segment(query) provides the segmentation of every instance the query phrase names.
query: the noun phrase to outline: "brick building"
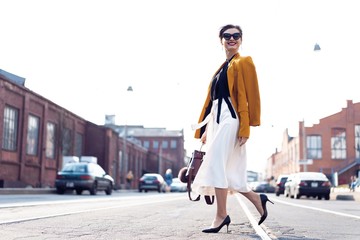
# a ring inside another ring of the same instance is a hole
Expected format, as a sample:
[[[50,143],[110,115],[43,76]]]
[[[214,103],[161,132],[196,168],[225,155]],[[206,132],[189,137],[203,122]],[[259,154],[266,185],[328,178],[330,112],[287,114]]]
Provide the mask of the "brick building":
[[[273,153],[268,159],[267,170],[266,176],[277,176],[281,174],[287,174],[296,172],[309,171],[322,172],[335,183],[335,176],[337,176],[338,184],[348,184],[351,176],[354,175],[360,177],[360,103],[354,103],[348,99],[346,108],[344,108],[339,112],[324,118],[320,119],[319,123],[309,127],[305,127],[303,122],[299,122],[299,132],[298,137],[290,137],[287,130],[284,132],[281,151]]]
[[[57,172],[62,168],[62,156],[95,156],[98,160],[98,164],[115,179],[116,188],[124,187],[125,181],[125,176],[128,170],[133,170],[134,179],[139,179],[144,172],[153,171],[157,169],[154,164],[159,162],[159,154],[155,151],[151,151],[147,148],[142,146],[141,142],[121,136],[113,129],[106,126],[100,126],[90,122],[65,109],[25,87],[25,79],[7,72],[0,70],[0,143],[1,147],[0,154],[0,188],[7,187],[22,187],[26,186],[39,187],[53,187]],[[169,167],[178,168],[178,162],[173,163],[175,158],[171,156],[165,150],[162,156],[164,168]],[[183,135],[177,137],[178,144],[175,152],[184,154]],[[133,187],[137,188],[137,181],[133,181]]]
[[[185,156],[186,154],[184,150],[184,137],[183,130],[167,130],[164,128],[145,128],[142,126],[131,125],[125,126],[111,123],[104,125],[115,130],[122,137],[126,136],[129,141],[136,143],[148,150],[147,172],[158,172],[164,175],[167,169],[172,169],[173,175],[177,175],[178,171],[185,165]],[[130,168],[134,166],[129,166]]]

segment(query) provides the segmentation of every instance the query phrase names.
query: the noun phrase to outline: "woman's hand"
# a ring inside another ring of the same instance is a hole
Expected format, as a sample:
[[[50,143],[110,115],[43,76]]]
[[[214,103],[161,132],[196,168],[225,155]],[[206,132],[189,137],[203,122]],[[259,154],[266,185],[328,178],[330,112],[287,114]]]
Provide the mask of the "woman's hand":
[[[206,130],[202,135],[200,140],[202,140],[200,141],[204,144],[206,144],[207,132]]]
[[[238,140],[241,147],[243,145],[247,142],[248,138],[246,137],[238,137]]]

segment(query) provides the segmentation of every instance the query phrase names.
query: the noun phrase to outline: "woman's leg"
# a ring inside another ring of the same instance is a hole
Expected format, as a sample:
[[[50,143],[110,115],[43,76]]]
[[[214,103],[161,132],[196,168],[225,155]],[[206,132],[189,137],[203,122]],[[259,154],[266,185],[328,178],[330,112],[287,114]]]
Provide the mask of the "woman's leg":
[[[244,196],[245,196],[248,200],[252,202],[260,214],[262,216],[264,212],[261,201],[260,196],[256,193],[252,191],[248,192],[239,192]]]
[[[220,226],[221,223],[223,222],[227,215],[227,199],[228,189],[220,188],[215,188],[215,192],[217,208],[216,216],[212,224],[212,228]]]

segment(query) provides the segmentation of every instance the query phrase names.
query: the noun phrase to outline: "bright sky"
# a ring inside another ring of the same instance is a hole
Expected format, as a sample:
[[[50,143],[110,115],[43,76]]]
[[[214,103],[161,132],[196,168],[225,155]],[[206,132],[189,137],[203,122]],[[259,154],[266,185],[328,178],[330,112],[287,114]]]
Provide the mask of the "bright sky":
[[[190,126],[197,121],[211,76],[226,58],[217,36],[219,28],[228,23],[239,24],[243,30],[243,44],[239,53],[252,56],[257,69],[262,101],[262,126],[251,129],[251,135],[247,145],[249,170],[263,171],[266,160],[281,143],[283,131],[288,128],[291,136],[298,136],[298,122],[304,119],[307,126],[346,107],[346,100],[360,101],[359,86],[360,77],[359,68],[360,45],[358,0],[227,0],[134,0],[128,1],[98,0],[0,0],[0,68],[27,79],[24,86],[84,118],[99,125],[104,124],[106,114],[116,114],[116,124],[139,124],[148,127],[164,127],[171,131],[184,129],[186,146],[189,156],[195,148],[201,147],[199,141],[195,140]],[[319,43],[321,51],[313,52],[315,43]],[[135,90],[130,93],[125,90],[130,86]]]

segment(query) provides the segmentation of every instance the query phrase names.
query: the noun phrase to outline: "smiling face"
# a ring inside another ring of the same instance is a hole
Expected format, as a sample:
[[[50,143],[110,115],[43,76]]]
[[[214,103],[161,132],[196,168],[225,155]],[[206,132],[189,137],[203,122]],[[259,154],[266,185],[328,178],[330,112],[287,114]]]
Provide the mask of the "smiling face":
[[[234,28],[228,28],[222,35],[221,42],[227,52],[234,53],[236,53],[238,50],[241,44],[242,40],[241,34],[238,29]]]

